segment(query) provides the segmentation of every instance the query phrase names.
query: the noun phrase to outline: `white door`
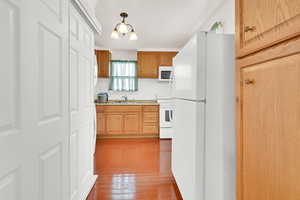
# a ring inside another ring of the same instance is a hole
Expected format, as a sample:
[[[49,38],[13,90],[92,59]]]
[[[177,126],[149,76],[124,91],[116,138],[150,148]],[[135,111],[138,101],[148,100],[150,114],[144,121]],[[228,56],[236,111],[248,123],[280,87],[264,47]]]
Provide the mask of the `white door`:
[[[70,110],[71,124],[70,147],[70,170],[71,174],[70,179],[70,192],[71,200],[81,200],[85,199],[95,180],[93,164],[94,140],[95,136],[94,125],[94,109],[95,105],[93,101],[94,97],[94,59],[94,36],[93,32],[83,18],[79,13],[76,8],[71,5],[70,8]]]
[[[68,0],[0,0],[0,22],[1,26],[0,37],[0,136],[0,200],[63,200],[68,199],[68,166],[69,106],[68,51]]]

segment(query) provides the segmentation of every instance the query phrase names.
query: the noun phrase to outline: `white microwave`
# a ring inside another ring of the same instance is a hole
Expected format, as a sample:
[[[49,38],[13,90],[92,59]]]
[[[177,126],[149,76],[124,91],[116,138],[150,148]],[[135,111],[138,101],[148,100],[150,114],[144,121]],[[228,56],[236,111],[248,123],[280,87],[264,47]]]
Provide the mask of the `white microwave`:
[[[173,67],[169,66],[160,66],[159,69],[159,81],[168,81],[172,80],[173,72]]]

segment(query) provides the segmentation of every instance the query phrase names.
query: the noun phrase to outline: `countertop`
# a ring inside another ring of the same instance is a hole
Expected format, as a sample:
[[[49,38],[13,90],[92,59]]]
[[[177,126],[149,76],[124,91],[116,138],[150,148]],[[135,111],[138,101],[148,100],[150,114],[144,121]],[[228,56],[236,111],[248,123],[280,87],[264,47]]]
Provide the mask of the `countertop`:
[[[95,105],[125,105],[123,106],[132,105],[159,105],[159,103],[155,100],[130,100],[126,101],[118,100],[110,100],[106,103],[101,103],[95,102]]]

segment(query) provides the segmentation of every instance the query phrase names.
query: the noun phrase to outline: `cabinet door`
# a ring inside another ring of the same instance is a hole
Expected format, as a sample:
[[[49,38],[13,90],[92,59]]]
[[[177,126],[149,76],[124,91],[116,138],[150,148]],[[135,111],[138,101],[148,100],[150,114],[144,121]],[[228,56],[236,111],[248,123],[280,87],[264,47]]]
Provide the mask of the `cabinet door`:
[[[111,53],[109,51],[105,50],[96,50],[97,61],[98,65],[98,77],[102,77],[104,78],[109,77],[109,70],[111,57]]]
[[[138,52],[137,56],[138,58],[138,77],[143,78],[158,78],[159,57],[159,54],[156,52]]]
[[[173,66],[173,58],[176,56],[177,52],[160,52],[160,66]]]
[[[239,168],[238,172],[239,182],[238,188],[239,194],[239,200],[295,200],[300,198],[300,161],[299,157],[300,149],[300,60],[300,54],[299,54],[244,68],[241,73],[241,78],[242,82],[241,93],[242,100],[241,107],[241,130],[238,137],[239,155]]]
[[[107,134],[122,134],[123,132],[123,117],[122,113],[107,113],[106,116],[106,130]]]
[[[295,36],[300,34],[300,0],[250,0],[237,0],[236,8],[237,32],[237,56],[241,57],[259,50],[270,46],[279,42]]]
[[[106,134],[106,121],[105,114],[103,113],[97,113],[97,134],[104,135],[102,134]]]
[[[125,114],[124,117],[124,133],[127,134],[139,134],[140,132],[140,114],[138,113],[128,113],[130,114]]]

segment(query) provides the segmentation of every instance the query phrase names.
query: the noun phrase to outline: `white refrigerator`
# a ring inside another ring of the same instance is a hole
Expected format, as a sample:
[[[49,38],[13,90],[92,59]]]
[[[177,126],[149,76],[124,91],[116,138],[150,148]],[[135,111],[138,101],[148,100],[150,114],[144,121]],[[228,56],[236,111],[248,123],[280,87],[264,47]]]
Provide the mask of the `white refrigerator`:
[[[233,35],[216,34],[203,32],[197,32],[192,38],[177,55],[174,59],[174,68],[173,95],[175,106],[173,128],[174,126],[172,145],[172,170],[178,186],[184,200],[235,200],[235,138],[234,109],[235,105],[234,82],[234,39]]]

